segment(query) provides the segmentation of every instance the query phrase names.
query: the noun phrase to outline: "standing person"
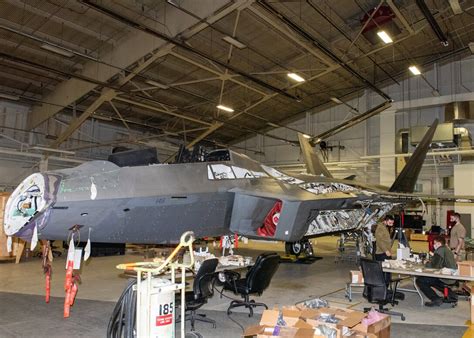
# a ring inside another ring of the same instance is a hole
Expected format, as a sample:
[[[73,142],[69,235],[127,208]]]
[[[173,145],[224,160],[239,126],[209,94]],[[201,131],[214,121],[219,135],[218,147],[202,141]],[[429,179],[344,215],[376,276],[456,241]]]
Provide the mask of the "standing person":
[[[392,254],[391,251],[392,245],[392,241],[390,236],[389,227],[392,227],[394,223],[394,217],[391,215],[386,215],[382,222],[376,224],[375,234],[376,246],[375,253],[375,257],[374,257],[376,261],[383,261],[386,259],[391,259]]]
[[[425,266],[428,268],[443,269],[441,268],[457,269],[457,265],[453,253],[445,246],[446,240],[443,236],[437,236],[434,240],[434,247],[435,251],[430,253],[431,258]],[[433,288],[437,289],[438,291],[443,292],[445,286],[455,283],[453,280],[444,280],[439,278],[427,277],[416,277],[416,284],[420,289],[430,300],[430,302],[425,303],[425,306],[431,307],[436,306],[440,306],[443,302],[443,298],[437,295]],[[453,291],[448,286],[448,297],[451,299],[457,299],[457,297]]]
[[[450,216],[450,221],[455,223],[451,230],[450,235],[449,245],[457,261],[461,261],[465,256],[464,245],[466,233],[466,229],[460,220],[460,214],[456,212]]]

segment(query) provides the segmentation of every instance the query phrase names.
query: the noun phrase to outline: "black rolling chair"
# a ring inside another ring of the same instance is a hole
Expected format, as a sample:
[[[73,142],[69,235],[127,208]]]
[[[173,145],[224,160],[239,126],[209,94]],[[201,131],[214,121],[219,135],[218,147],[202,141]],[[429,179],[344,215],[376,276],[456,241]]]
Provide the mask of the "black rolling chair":
[[[185,306],[186,315],[185,320],[190,320],[191,326],[191,331],[194,331],[195,321],[207,322],[212,324],[215,329],[217,323],[213,320],[208,318],[203,314],[197,314],[196,311],[206,303],[208,299],[213,295],[213,288],[215,277],[215,271],[218,264],[218,259],[215,258],[204,260],[194,278],[193,286],[193,290],[185,292],[185,298],[186,308]],[[178,297],[175,304],[179,305],[181,301]]]
[[[243,301],[233,300],[228,307],[227,313],[230,314],[232,308],[244,306],[250,310],[249,318],[253,316],[253,307],[262,306],[268,309],[267,305],[263,303],[259,303],[249,299],[250,295],[255,294],[261,295],[263,292],[269,285],[273,276],[278,269],[280,258],[278,254],[274,253],[264,253],[257,257],[255,263],[248,271],[245,278],[241,278],[240,274],[234,271],[225,271],[226,280],[224,284],[223,289],[231,291],[242,296]]]
[[[361,267],[364,280],[364,287],[363,296],[367,299],[369,303],[377,304],[380,306],[376,310],[379,312],[391,315],[400,316],[402,321],[406,320],[403,313],[391,311],[387,308],[384,308],[384,305],[390,304],[394,306],[399,303],[395,298],[398,285],[401,279],[392,279],[387,285],[381,263],[379,262],[367,259],[361,259]],[[372,308],[364,308],[364,312],[368,311]]]

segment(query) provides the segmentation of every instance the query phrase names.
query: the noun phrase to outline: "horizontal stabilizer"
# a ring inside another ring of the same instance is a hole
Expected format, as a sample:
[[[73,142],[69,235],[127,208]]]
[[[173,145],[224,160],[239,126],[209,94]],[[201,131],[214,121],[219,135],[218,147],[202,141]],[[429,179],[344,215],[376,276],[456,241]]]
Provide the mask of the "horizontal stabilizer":
[[[304,160],[305,161],[308,173],[319,176],[322,175],[329,178],[333,177],[327,168],[320,159],[315,152],[308,139],[302,134],[298,132],[298,137],[300,145]]]
[[[393,184],[388,191],[392,192],[399,192],[412,193],[414,189],[416,183],[427,153],[429,149],[438,124],[438,119],[436,119],[431,126],[421,141],[418,145],[402,171],[398,176]]]

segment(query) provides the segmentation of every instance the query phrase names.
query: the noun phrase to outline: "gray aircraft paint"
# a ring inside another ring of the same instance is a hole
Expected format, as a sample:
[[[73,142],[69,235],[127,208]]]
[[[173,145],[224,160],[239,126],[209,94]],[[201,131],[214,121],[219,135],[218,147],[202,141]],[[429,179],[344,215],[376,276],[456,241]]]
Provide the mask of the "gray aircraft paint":
[[[86,240],[90,228],[92,242],[133,243],[163,243],[176,241],[184,231],[192,230],[197,237],[216,236],[233,233],[250,237],[293,242],[309,236],[353,229],[368,221],[370,212],[368,206],[375,206],[379,218],[402,202],[398,194],[358,182],[308,174],[290,176],[259,163],[244,155],[230,151],[230,161],[202,163],[170,164],[160,164],[132,167],[120,167],[108,161],[91,161],[74,168],[34,174],[17,187],[7,203],[4,227],[6,234],[30,240],[36,226],[40,239],[67,240],[74,224],[81,239]],[[282,201],[282,208],[274,236],[259,236],[257,230],[263,223],[269,212],[278,201]],[[311,168],[319,172],[328,171],[316,167],[324,164],[320,161]],[[405,201],[410,196],[402,196]]]

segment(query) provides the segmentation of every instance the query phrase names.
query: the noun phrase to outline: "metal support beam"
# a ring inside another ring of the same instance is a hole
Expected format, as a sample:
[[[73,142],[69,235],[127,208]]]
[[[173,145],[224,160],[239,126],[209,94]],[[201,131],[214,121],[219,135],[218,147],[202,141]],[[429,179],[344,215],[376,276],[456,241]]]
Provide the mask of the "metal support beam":
[[[143,103],[117,96],[115,100],[123,102],[140,107],[165,114],[184,119],[193,122],[204,125],[210,126],[213,124],[208,122],[197,119],[189,116],[174,112],[171,111],[166,109],[160,108]],[[156,117],[156,114],[151,115]]]
[[[304,41],[285,27],[277,22],[276,20],[265,14],[258,8],[251,6],[253,7],[249,7],[249,10],[261,19],[277,30],[292,41],[315,57],[328,66],[334,65],[334,62],[318,49],[313,47],[310,43]]]
[[[149,27],[141,23],[128,18],[114,11],[88,0],[83,0],[84,3],[102,13],[116,20],[124,23],[138,30],[173,44],[186,51],[210,61],[222,67],[242,76],[255,83],[267,89],[286,97],[295,100],[299,99],[297,97],[289,93],[285,89],[281,89],[270,84],[241,70],[210,55],[200,50],[196,49],[176,38],[174,38],[164,34],[157,30]],[[244,4],[247,5],[249,1],[245,1]]]
[[[75,30],[84,34],[92,37],[104,43],[107,43],[112,45],[116,43],[114,39],[104,35],[100,32],[97,32],[86,27],[64,19],[55,15],[50,12],[43,11],[40,8],[29,5],[26,1],[12,0],[4,0],[7,2],[21,10],[29,12],[33,14],[44,18],[48,20],[59,24]]]
[[[192,141],[186,145],[187,150],[188,149],[190,149],[197,143],[205,138],[213,132],[219,128],[224,124],[220,122],[214,122],[211,126],[197,137]]]
[[[92,61],[86,63],[80,74],[104,82],[117,75],[119,71],[117,68],[127,68],[138,60],[152,53],[166,45],[165,41],[157,37],[138,30],[130,33],[121,39],[121,43],[101,58],[105,64],[98,64]],[[95,84],[85,82],[76,78],[71,78],[57,86],[56,90],[44,98],[44,102],[50,102],[55,104],[43,104],[42,106],[33,108],[28,123],[28,129],[32,129],[56,114],[64,107],[69,105],[95,88]],[[169,20],[168,28],[175,34],[186,33],[192,35],[207,27],[207,24],[198,22],[195,18],[189,17],[183,17],[179,20]],[[206,6],[200,6],[196,9],[201,16],[222,17],[223,14],[226,15],[231,11],[229,7],[234,8],[233,5],[225,7],[228,2],[227,0],[209,1]],[[176,14],[177,10],[166,12]],[[106,64],[112,64],[117,67],[106,66]],[[222,7],[222,11],[217,11]]]
[[[77,118],[71,122],[67,129],[49,146],[55,148],[65,141],[67,138],[73,134],[75,130],[79,128],[104,102],[112,100],[118,94],[115,90],[108,88],[103,90],[102,94]],[[130,80],[144,69],[151,65],[157,59],[161,57],[169,52],[173,46],[167,43],[160,51],[156,52],[153,56],[146,59],[142,58],[138,63],[133,72],[131,72],[126,76],[119,80],[119,86],[123,85],[130,81]]]
[[[120,112],[117,108],[110,99],[109,101],[108,101],[111,106],[122,122],[127,129],[131,132],[131,129],[124,118],[123,117]]]
[[[194,65],[211,73],[219,76],[221,80],[224,75],[224,74],[200,63],[180,54],[177,53],[173,51],[169,54],[189,63]],[[232,82],[233,82],[260,94],[260,95],[265,96],[270,95],[265,92],[251,86],[247,85],[247,84],[240,81],[229,75],[228,74],[227,79]]]
[[[396,16],[396,18],[400,21],[410,34],[413,34],[414,32],[413,28],[410,25],[406,19],[395,4],[394,4],[392,0],[386,0],[387,3],[392,10]]]
[[[323,139],[326,139],[351,127],[370,118],[391,107],[391,102],[387,101],[356,116],[318,135],[311,139],[312,143],[316,143]]]
[[[78,129],[85,121],[91,115],[101,106],[104,102],[109,101],[116,95],[115,91],[111,89],[105,89],[103,94],[90,106],[78,117],[71,122],[65,132],[64,132],[49,146],[52,148],[56,148],[62,143]]]

